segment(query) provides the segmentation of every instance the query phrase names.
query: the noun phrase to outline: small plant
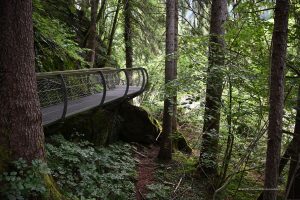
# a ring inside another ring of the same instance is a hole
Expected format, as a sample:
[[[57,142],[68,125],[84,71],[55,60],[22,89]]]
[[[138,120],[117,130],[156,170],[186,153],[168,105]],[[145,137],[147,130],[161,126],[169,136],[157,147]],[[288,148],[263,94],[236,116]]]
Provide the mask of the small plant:
[[[27,199],[39,196],[46,196],[47,190],[45,186],[43,177],[50,172],[47,166],[44,162],[40,160],[33,160],[30,166],[24,159],[19,159],[18,161],[13,161],[11,165],[13,170],[9,172],[5,172],[0,175],[0,181],[1,185],[0,190],[0,197],[10,200],[18,200]]]
[[[22,159],[12,162],[10,171],[0,174],[0,199],[17,200],[33,199],[42,197],[47,200],[48,191],[44,179],[45,175],[49,175],[53,177],[60,188],[63,195],[72,200],[94,200],[98,199],[105,200],[111,200],[120,199],[124,200],[135,199],[134,183],[136,174],[135,167],[136,164],[131,154],[132,148],[130,145],[122,143],[115,144],[105,148],[95,147],[90,143],[86,141],[82,141],[76,143],[65,140],[61,135],[50,137],[51,144],[46,144],[47,156],[47,162],[48,166],[42,161],[36,160],[29,164]]]
[[[53,136],[51,139],[52,144],[47,144],[46,146],[48,157],[48,162],[51,172],[57,183],[62,189],[67,197],[71,199],[99,199],[103,200],[116,199],[133,199],[135,194],[134,190],[135,170],[135,164],[136,164],[131,155],[132,147],[127,144],[120,143],[112,145],[106,148],[95,147],[90,143],[86,141],[82,141],[77,143],[73,143],[66,140],[61,136]]]
[[[151,184],[147,186],[148,191],[149,190],[146,196],[147,199],[160,199],[158,200],[168,199],[170,194],[171,189],[170,187],[163,184],[157,183],[155,184]]]

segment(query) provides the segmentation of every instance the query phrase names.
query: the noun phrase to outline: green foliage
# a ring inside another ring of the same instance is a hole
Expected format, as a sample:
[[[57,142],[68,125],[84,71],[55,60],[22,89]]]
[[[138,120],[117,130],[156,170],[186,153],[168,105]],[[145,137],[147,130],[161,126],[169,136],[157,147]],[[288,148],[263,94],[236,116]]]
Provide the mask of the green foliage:
[[[267,124],[269,87],[268,83],[272,34],[273,28],[273,9],[276,1],[238,1],[235,6],[229,0],[228,5],[229,14],[225,24],[226,56],[226,62],[221,71],[226,76],[223,84],[224,90],[222,98],[221,121],[220,133],[215,140],[219,139],[219,149],[212,149],[219,154],[217,163],[210,158],[209,154],[204,154],[206,165],[211,166],[217,165],[221,166],[229,135],[233,135],[234,141],[227,175],[231,173],[239,175],[242,168],[246,170],[255,168],[254,172],[262,172],[265,155],[261,153],[266,151],[266,137],[256,141],[255,148],[249,149],[249,145],[266,130]],[[206,1],[194,1],[190,4],[185,1],[180,1],[179,40],[178,65],[178,79],[166,85],[164,83],[164,19],[165,9],[160,0],[132,0],[134,62],[137,67],[146,65],[151,83],[147,85],[147,91],[139,96],[139,100],[152,112],[161,117],[164,96],[171,96],[177,91],[177,110],[179,126],[193,141],[195,149],[200,149],[200,138],[202,130],[208,60],[208,50],[209,38],[208,29],[210,4]],[[67,142],[62,138],[51,138],[55,143],[47,145],[48,155],[53,175],[69,197],[73,198],[92,199],[99,195],[103,198],[130,198],[124,193],[133,194],[132,176],[133,172],[133,161],[122,153],[129,152],[127,148],[118,145],[113,147],[120,150],[115,153],[111,148],[105,149],[99,149],[88,143],[81,142],[77,144]],[[79,68],[83,64],[87,64],[82,60],[86,50],[78,46],[83,44],[90,17],[90,6],[88,1],[74,1],[52,0],[48,1],[34,0],[34,14],[35,44],[39,71],[59,70]],[[297,69],[300,64],[299,51],[299,15],[299,2],[292,2],[289,23],[289,39],[287,63]],[[295,117],[296,93],[295,85],[300,84],[294,69],[287,68],[284,125],[284,129],[292,132]],[[109,38],[112,21],[117,0],[108,1],[104,14],[106,18],[97,24],[98,42],[97,58],[106,52],[105,45]],[[111,59],[118,60],[112,66],[125,66],[125,57],[123,47],[124,28],[122,12],[120,14]],[[176,154],[175,158],[183,167],[174,171],[166,170],[164,176],[177,184],[179,174],[190,174],[195,167],[196,159],[186,159]],[[160,184],[149,185],[149,198],[163,198],[167,190]],[[248,199],[254,198],[252,194],[243,196],[244,191],[239,191],[235,199]],[[234,178],[227,188],[231,197],[232,187],[240,186]],[[242,177],[243,186],[253,185],[247,178]],[[283,143],[290,142],[290,136],[283,136]],[[83,17],[79,20],[72,20],[79,18],[77,14],[82,12]],[[245,162],[239,163],[242,158],[248,158]],[[208,133],[211,137],[217,134]],[[221,80],[215,79],[216,83]],[[125,184],[121,184],[123,179]]]
[[[146,196],[146,198],[150,200],[151,199],[160,200],[165,199],[169,199],[169,194],[171,190],[171,188],[170,187],[163,184],[157,183],[153,184],[151,184],[147,186],[148,192]]]
[[[156,171],[155,177],[155,181],[151,184],[147,186],[148,190],[147,199],[158,199],[162,200],[166,199],[187,200],[193,200],[212,199],[206,194],[205,187],[210,185],[210,180],[199,180],[194,177],[195,168],[197,165],[198,157],[194,156],[188,157],[180,152],[175,152],[173,157],[173,161],[168,163],[161,163],[158,167]]]
[[[227,187],[227,188],[226,192],[220,195],[218,199],[227,199],[225,198],[244,200],[257,199],[261,192],[261,190],[263,187],[262,185],[255,181],[250,179],[249,177],[238,177],[234,179],[233,179]]]
[[[81,55],[87,50],[80,47],[75,40],[75,34],[65,23],[60,21],[56,19],[51,18],[49,14],[44,10],[42,2],[39,0],[34,0],[34,7],[35,9],[33,15],[35,37],[36,57],[38,71],[46,71],[57,70],[74,69],[78,65],[85,65],[87,64],[84,60]]]
[[[131,146],[127,144],[115,144],[105,148],[94,147],[91,143],[85,142],[74,143],[67,141],[61,136],[55,136],[51,138],[52,144],[47,144],[46,146],[48,157],[48,161],[52,176],[53,176],[66,195],[72,199],[133,199],[134,194],[135,162],[131,155]]]
[[[28,199],[36,197],[42,197],[48,200],[49,193],[49,189],[45,181],[45,176],[48,175],[52,176],[61,190],[62,194],[70,199],[90,200],[99,199],[103,200],[128,199],[133,199],[135,195],[134,187],[135,173],[135,162],[132,156],[132,148],[130,145],[121,143],[112,145],[107,148],[94,147],[91,143],[84,141],[75,143],[65,140],[61,135],[50,137],[51,144],[46,144],[48,166],[43,161],[35,160],[29,165],[22,159],[12,162],[10,171],[2,173],[0,176],[1,187],[0,188],[0,199],[19,200]]]
[[[44,178],[43,180],[43,176],[50,173],[48,166],[43,161],[37,160],[32,161],[30,166],[24,159],[19,159],[19,160],[12,162],[11,166],[12,170],[8,172],[5,172],[0,175],[0,180],[1,184],[0,191],[0,197],[11,200],[19,200],[32,198],[34,197],[47,196],[47,189],[44,183]]]

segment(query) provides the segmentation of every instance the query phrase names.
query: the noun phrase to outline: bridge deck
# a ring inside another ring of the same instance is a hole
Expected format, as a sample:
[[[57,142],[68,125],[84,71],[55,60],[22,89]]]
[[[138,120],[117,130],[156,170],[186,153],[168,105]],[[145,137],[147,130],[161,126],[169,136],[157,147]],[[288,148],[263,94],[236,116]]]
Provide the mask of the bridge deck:
[[[98,106],[100,103],[103,96],[103,93],[98,93],[92,95],[73,100],[69,100],[67,106],[67,110],[66,117],[85,111]],[[51,107],[46,107],[41,109],[42,113],[43,125],[45,125],[50,124],[60,119],[63,114],[64,106],[63,102],[59,104],[50,106]],[[123,97],[126,89],[126,86],[116,86],[116,88],[109,90],[106,91],[106,94],[104,104],[120,99]],[[127,95],[133,97],[137,95],[141,89],[141,87],[133,86],[129,86],[129,89]]]
[[[71,116],[91,109],[96,107],[100,107],[114,101],[132,98],[142,93],[145,89],[148,79],[147,71],[143,68],[116,69],[112,68],[90,68],[92,69],[71,70],[63,71],[47,72],[37,73],[37,81],[38,91],[42,114],[42,122],[44,126],[48,125]]]

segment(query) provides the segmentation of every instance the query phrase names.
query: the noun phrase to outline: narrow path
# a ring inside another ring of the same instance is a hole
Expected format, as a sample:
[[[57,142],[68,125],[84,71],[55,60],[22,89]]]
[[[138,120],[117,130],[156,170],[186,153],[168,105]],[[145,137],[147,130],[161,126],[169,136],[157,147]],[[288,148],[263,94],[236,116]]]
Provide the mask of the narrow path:
[[[157,166],[156,159],[159,151],[159,147],[155,145],[151,145],[148,147],[144,147],[146,146],[139,145],[137,148],[137,152],[139,152],[135,154],[135,156],[139,161],[138,168],[138,179],[136,185],[136,199],[139,200],[144,200],[147,193],[147,188],[146,186],[154,182],[154,173]]]

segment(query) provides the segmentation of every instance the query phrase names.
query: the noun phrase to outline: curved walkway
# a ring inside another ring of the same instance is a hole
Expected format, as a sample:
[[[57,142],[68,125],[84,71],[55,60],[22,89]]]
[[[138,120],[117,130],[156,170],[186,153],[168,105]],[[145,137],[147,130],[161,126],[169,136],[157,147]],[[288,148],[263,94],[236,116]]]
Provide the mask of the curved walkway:
[[[94,69],[74,70],[39,73],[37,75],[38,91],[41,107],[43,122],[43,126],[48,125],[60,120],[96,107],[102,106],[106,104],[120,100],[134,98],[143,92],[148,81],[148,76],[146,70],[142,68],[122,69],[104,68],[92,68]]]

